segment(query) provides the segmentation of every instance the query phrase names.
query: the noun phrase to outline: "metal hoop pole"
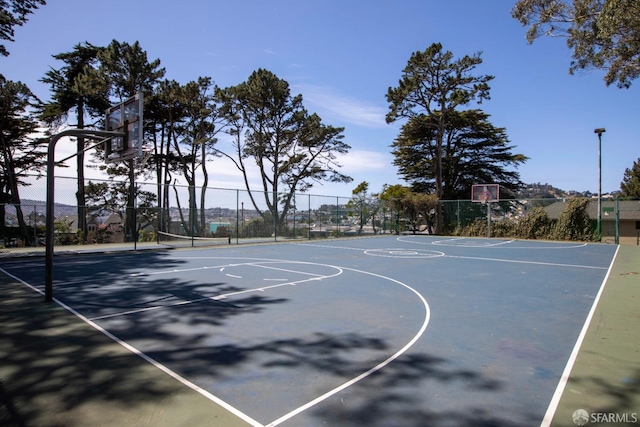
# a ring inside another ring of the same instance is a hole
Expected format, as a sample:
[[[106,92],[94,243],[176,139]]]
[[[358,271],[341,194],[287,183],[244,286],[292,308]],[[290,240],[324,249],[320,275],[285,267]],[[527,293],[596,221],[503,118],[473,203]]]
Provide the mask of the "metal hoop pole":
[[[491,238],[491,203],[488,199],[485,204],[486,204],[487,208],[487,224],[488,234],[488,238]]]
[[[55,146],[59,139],[66,136],[82,136],[92,138],[98,137],[102,138],[123,137],[124,133],[120,132],[78,129],[69,129],[52,136],[48,146],[47,161],[47,178],[46,201],[46,218],[45,267],[45,302],[49,302],[53,301],[53,265],[54,243],[55,234],[54,233],[54,195],[55,165]]]

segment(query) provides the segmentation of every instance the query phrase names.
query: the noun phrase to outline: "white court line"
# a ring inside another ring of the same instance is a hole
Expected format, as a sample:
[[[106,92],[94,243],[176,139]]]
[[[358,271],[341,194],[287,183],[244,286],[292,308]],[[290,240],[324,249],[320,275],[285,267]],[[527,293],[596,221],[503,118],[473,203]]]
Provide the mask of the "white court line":
[[[293,243],[293,245],[302,246],[319,247],[323,248],[336,249],[353,250],[360,251],[364,251],[372,248],[362,248],[350,247],[340,246],[324,245],[320,244],[304,243]]]
[[[244,265],[247,265],[252,266],[260,268],[269,269],[286,272],[298,274],[305,275],[320,277],[324,277],[326,276],[314,273],[286,269],[273,267],[271,266],[264,265],[260,263],[248,263]]]
[[[586,247],[588,243],[576,244],[571,244],[564,242],[543,241],[529,240],[511,240],[486,244],[457,244],[454,242],[459,242],[466,239],[471,239],[465,237],[446,239],[429,242],[421,242],[407,238],[411,236],[401,236],[397,240],[407,243],[423,245],[428,245],[443,246],[465,248],[492,248],[504,245],[509,244],[509,249],[524,249],[529,250],[552,249],[572,249]],[[521,241],[524,242],[536,242],[531,246],[513,246]]]
[[[513,242],[513,240],[499,241],[486,240],[486,242],[482,240],[479,242],[483,243],[473,243],[471,242],[467,243],[465,242],[471,239],[465,237],[441,240],[431,242],[427,243],[420,242],[416,242],[412,240],[403,240],[402,237],[398,237],[398,241],[416,244],[429,244],[439,246],[446,246],[468,248],[487,248],[499,246],[511,243]],[[463,242],[460,244],[457,242]],[[475,239],[476,242],[479,240]]]
[[[554,266],[558,267],[579,268],[604,270],[608,267],[601,267],[585,265],[581,265],[557,263],[544,262],[520,260],[513,260],[496,258],[463,256],[447,255],[441,252],[442,255],[434,256],[423,256],[420,258],[439,258],[439,257],[464,259],[511,263],[517,263],[535,265]],[[318,244],[299,244],[301,245],[330,248],[357,250],[361,250],[365,252],[370,251],[383,251],[387,249],[368,249],[368,250],[350,247],[327,246]],[[467,248],[476,247],[480,248],[485,247],[492,247],[503,244],[514,242],[514,239],[493,245],[474,246],[466,245],[449,245],[447,246],[454,247]],[[429,245],[433,243],[416,242],[409,240],[402,240],[402,236],[397,238],[397,240],[406,243],[412,243],[424,245]],[[465,238],[456,238],[454,239],[441,240],[440,242],[463,240]],[[567,246],[567,248],[585,247],[587,243],[576,246]]]
[[[0,272],[2,272],[12,278],[18,281],[29,288],[37,293],[38,293],[43,296],[45,295],[44,292],[25,281],[14,275],[10,273],[3,268],[0,268]]]
[[[463,256],[445,255],[444,257],[448,258],[463,259],[476,260],[498,262],[527,264],[549,266],[565,267],[574,268],[595,269],[602,270],[606,270],[608,267],[602,267],[585,265],[567,264],[558,263],[542,262],[534,261],[518,260],[514,260],[494,258],[479,257]]]
[[[254,266],[264,268],[270,268],[278,270],[276,267],[268,267],[264,264],[290,263],[301,264],[306,264],[305,262],[297,261],[264,260],[256,258],[247,258],[255,261],[256,262],[234,263],[229,263],[210,266],[206,266],[183,269],[175,269],[146,272],[133,273],[129,275],[130,277],[159,275],[196,271],[210,269],[220,269],[222,272],[226,267],[231,267]],[[282,271],[311,275],[312,273],[298,271],[294,270],[280,269]],[[233,259],[239,259],[238,257]]]
[[[278,425],[286,421],[367,377],[388,365],[411,348],[424,333],[430,321],[430,308],[425,298],[417,291],[411,287],[397,280],[379,274],[355,269],[339,267],[330,265],[306,262],[306,264],[319,265],[338,269],[339,273],[328,277],[334,277],[347,270],[382,278],[403,286],[418,296],[425,308],[425,318],[421,326],[412,339],[399,350],[388,358],[365,372],[288,413],[267,425],[269,427]],[[251,425],[255,427],[265,427],[265,426],[219,398],[176,373],[146,354],[117,337],[65,304],[54,298],[55,302],[88,324],[128,350],[137,355],[176,380],[214,402]],[[0,268],[4,272],[42,295],[43,292]],[[299,281],[303,282],[321,280],[321,278],[316,277]],[[268,287],[273,288],[286,285],[285,283]],[[263,290],[268,288],[261,288],[257,290]]]
[[[176,302],[171,304],[148,307],[122,312],[114,313],[106,315],[88,318],[93,321],[116,317],[123,316],[145,312],[149,311],[186,305],[198,302],[209,299],[215,299],[215,297],[204,297],[193,300],[183,301]]]
[[[382,362],[363,373],[303,405],[268,424],[264,427],[274,427],[284,422],[349,387],[385,367],[403,354],[418,341],[418,339],[422,336],[428,325],[430,320],[430,308],[425,298],[415,289],[397,280],[381,275],[370,272],[344,267],[333,267],[338,268],[342,269],[370,275],[391,281],[408,289],[419,297],[425,308],[425,318],[420,328],[414,337],[398,351]]]
[[[620,246],[618,246],[612,260],[607,272],[593,303],[569,358],[553,396],[541,424],[541,427],[549,427],[560,401],[581,347],[595,312],[598,304],[615,262]]]
[[[255,427],[264,427],[262,424],[242,412],[209,392],[181,376],[146,354],[122,340],[97,324],[57,299],[53,297],[54,302],[86,323],[112,340],[123,347],[146,361],[187,387],[195,391],[211,401],[217,404],[236,416]],[[31,289],[42,295],[45,293],[30,284],[0,268],[1,271]]]
[[[143,272],[131,273],[122,277],[124,278],[129,277],[140,277],[157,275],[170,274],[176,273],[197,271],[216,268],[220,268],[221,266],[205,266],[201,267],[186,269],[175,269],[158,271],[148,272]],[[107,282],[110,284],[118,284],[118,281],[123,279],[114,280],[111,278],[103,277],[101,278],[97,278],[78,280],[54,282],[54,286],[58,287],[65,286],[89,283],[94,283]],[[224,264],[222,268],[226,266],[232,266],[234,265]]]
[[[281,283],[238,291],[210,297],[204,297],[193,300],[176,302],[176,303],[143,308],[94,317],[90,318],[90,320],[100,320],[150,311],[181,306],[208,300],[218,301],[233,296],[255,292],[263,292],[266,290],[286,286],[295,286],[302,283],[316,281],[320,281],[328,278],[332,278],[342,274],[344,272],[337,267],[333,267],[338,269],[337,273],[330,275],[320,275],[309,273],[305,273],[314,277],[294,281],[289,281],[285,283]],[[258,266],[253,263],[249,263],[250,266]],[[305,272],[297,272],[302,274]],[[313,263],[308,263],[311,264],[318,265]]]

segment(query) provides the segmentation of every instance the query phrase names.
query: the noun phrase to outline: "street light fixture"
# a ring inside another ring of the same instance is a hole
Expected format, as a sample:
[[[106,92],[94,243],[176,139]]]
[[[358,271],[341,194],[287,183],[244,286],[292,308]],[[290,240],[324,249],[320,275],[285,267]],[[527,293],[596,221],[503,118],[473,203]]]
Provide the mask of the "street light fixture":
[[[602,214],[601,203],[602,194],[601,183],[602,171],[601,173],[602,168],[601,155],[601,143],[602,133],[606,132],[605,128],[597,128],[593,131],[598,135],[599,146],[598,144],[598,155],[599,161],[598,172],[599,178],[598,199],[598,203],[597,210],[598,208],[597,223],[597,233],[598,239],[601,239],[601,223],[602,217],[601,219]]]

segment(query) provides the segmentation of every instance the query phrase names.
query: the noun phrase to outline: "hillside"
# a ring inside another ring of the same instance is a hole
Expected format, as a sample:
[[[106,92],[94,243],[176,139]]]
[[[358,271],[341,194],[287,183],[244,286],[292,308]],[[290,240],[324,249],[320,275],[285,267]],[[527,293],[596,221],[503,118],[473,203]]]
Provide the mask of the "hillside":
[[[561,198],[584,197],[592,197],[594,194],[588,191],[584,192],[579,192],[571,190],[567,191],[554,187],[546,182],[545,184],[539,183],[535,183],[531,184],[526,184],[524,189],[518,193],[518,198],[534,199],[541,198]]]

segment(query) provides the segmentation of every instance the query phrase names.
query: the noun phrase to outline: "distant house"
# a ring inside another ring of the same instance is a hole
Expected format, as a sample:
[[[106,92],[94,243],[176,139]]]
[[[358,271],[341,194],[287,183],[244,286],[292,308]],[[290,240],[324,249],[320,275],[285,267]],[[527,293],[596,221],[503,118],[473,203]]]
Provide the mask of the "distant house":
[[[100,223],[97,229],[97,233],[101,235],[100,239],[102,243],[123,243],[125,240],[123,223],[121,218],[119,214],[115,213],[111,213]]]
[[[66,230],[70,234],[75,235],[78,228],[78,215],[59,215],[55,217],[54,222],[56,224],[61,228]]]
[[[632,201],[618,201],[619,219],[618,227],[619,239],[619,244],[630,245],[640,245],[640,200]],[[616,234],[616,200],[605,199],[601,201],[602,214],[601,217],[601,229],[602,241],[608,243],[614,243]],[[559,201],[544,208],[550,219],[554,220],[558,219],[567,206],[568,201]],[[598,216],[597,209],[597,200],[591,200],[588,205],[587,210],[588,215],[592,220],[596,221]]]

